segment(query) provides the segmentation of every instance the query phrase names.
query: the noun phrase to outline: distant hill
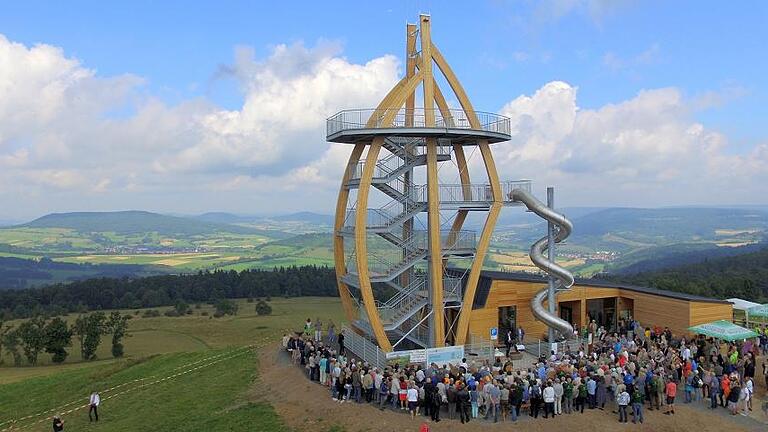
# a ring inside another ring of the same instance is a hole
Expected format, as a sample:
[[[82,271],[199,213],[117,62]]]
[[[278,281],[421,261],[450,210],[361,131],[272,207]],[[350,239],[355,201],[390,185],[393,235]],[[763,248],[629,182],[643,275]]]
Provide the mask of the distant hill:
[[[716,231],[725,229],[734,230],[768,229],[768,213],[757,210],[720,208],[662,208],[654,209],[632,208],[610,208],[573,218],[575,228],[574,233],[580,236],[601,236],[612,233],[627,234],[637,241],[662,239],[668,242],[687,239],[694,237],[712,238],[716,235]]]
[[[291,221],[304,222],[325,225],[332,225],[335,217],[331,215],[321,214],[310,212],[298,212],[290,214],[273,217],[269,219],[284,221]]]
[[[277,222],[300,222],[318,225],[332,225],[334,218],[332,215],[321,214],[310,212],[300,212],[281,215],[264,216],[262,215],[239,215],[231,213],[221,212],[210,212],[191,217],[194,219],[207,222],[231,224],[256,224],[260,222],[270,221]]]
[[[107,277],[111,278],[134,277],[140,277],[154,275],[167,274],[172,272],[171,267],[127,264],[78,264],[54,261],[44,258],[39,260],[25,259],[10,257],[0,257],[0,290],[7,289],[17,289],[62,282],[68,282],[86,279]]]
[[[255,216],[244,216],[223,212],[210,212],[193,216],[189,218],[205,222],[226,224],[249,223],[259,218]]]
[[[262,230],[234,225],[220,223],[208,222],[180,217],[163,215],[144,211],[118,211],[116,212],[89,212],[55,213],[47,215],[20,226],[22,227],[43,228],[66,228],[81,232],[115,232],[121,234],[141,234],[156,232],[162,235],[208,235],[216,233],[255,234],[263,234]]]
[[[732,256],[710,259],[706,259],[702,262],[695,264],[681,265],[660,270],[627,274],[599,275],[598,278],[622,282],[655,287],[661,289],[720,298],[738,297],[753,301],[762,302],[768,301],[768,246],[756,251]]]
[[[656,246],[639,250],[622,256],[607,267],[606,272],[613,274],[634,274],[643,272],[656,271],[678,266],[699,263],[714,259],[741,255],[762,250],[766,247],[765,242],[735,247],[720,247],[711,244],[693,243],[684,243],[665,246]]]

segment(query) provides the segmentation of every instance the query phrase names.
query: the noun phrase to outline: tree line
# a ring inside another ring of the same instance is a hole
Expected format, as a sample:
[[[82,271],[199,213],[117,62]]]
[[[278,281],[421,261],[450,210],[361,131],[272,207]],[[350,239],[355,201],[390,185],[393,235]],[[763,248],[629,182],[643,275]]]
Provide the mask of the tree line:
[[[653,287],[661,289],[723,299],[727,298],[736,297],[758,302],[768,302],[768,247],[759,251],[740,255],[713,259],[706,259],[698,263],[673,267],[655,271],[641,272],[630,274],[598,275],[602,279]]]
[[[233,270],[202,271],[192,274],[154,276],[139,278],[98,278],[18,290],[0,290],[0,319],[10,320],[43,316],[54,316],[107,309],[133,309],[175,305],[181,301],[188,303],[215,303],[221,299],[313,296],[338,296],[334,269],[323,266],[292,266],[275,268],[271,270],[253,269],[238,272]]]
[[[101,311],[88,314],[80,315],[70,327],[64,319],[57,317],[48,319],[40,315],[36,316],[17,324],[7,323],[0,319],[0,364],[4,362],[3,351],[7,352],[12,358],[15,366],[21,366],[24,358],[33,366],[37,364],[40,354],[44,352],[50,354],[52,363],[63,363],[69,355],[67,348],[72,346],[73,337],[79,341],[81,359],[85,361],[95,359],[97,350],[100,345],[104,335],[111,335],[111,353],[113,357],[118,358],[124,356],[123,338],[128,336],[128,321],[131,317],[115,311],[108,315]]]

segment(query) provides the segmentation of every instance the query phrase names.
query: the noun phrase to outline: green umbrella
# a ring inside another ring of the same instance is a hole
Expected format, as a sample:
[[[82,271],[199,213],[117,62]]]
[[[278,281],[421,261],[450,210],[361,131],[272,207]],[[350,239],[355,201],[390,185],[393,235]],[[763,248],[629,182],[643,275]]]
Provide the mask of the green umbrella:
[[[764,305],[761,305],[753,307],[747,310],[747,313],[749,317],[764,317],[764,318],[768,317],[768,304]]]
[[[709,323],[702,324],[695,326],[689,327],[689,331],[698,334],[702,334],[719,339],[730,341],[746,339],[756,337],[759,335],[751,330],[744,328],[726,320],[720,320]]]

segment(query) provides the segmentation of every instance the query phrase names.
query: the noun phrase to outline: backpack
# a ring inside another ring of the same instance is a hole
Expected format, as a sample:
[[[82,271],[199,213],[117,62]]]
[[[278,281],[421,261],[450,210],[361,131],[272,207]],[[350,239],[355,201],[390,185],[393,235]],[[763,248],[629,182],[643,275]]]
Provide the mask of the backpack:
[[[541,391],[539,387],[540,386],[533,386],[532,389],[531,396],[534,398],[539,398],[541,395]]]

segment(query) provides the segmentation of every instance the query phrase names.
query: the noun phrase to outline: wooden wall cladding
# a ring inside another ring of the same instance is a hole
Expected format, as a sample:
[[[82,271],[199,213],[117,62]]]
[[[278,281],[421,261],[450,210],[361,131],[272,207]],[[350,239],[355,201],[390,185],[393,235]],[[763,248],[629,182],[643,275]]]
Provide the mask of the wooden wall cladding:
[[[657,326],[668,327],[676,334],[686,333],[688,327],[715,320],[732,318],[732,304],[684,300],[635,291],[628,289],[582,285],[575,285],[571,290],[558,294],[558,302],[580,302],[580,309],[574,308],[574,314],[580,314],[578,321],[586,322],[586,300],[593,299],[619,297],[619,309],[632,309],[632,316],[644,326]],[[534,338],[543,336],[547,331],[546,326],[534,317],[531,310],[530,302],[536,292],[544,288],[545,284],[536,282],[505,280],[493,280],[485,307],[473,311],[469,329],[469,333],[487,339],[490,328],[498,326],[498,308],[506,306],[515,306],[517,313],[517,325],[523,327],[528,335]]]

